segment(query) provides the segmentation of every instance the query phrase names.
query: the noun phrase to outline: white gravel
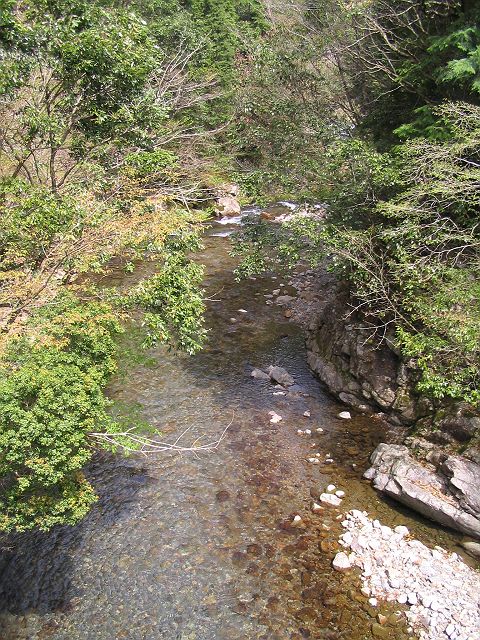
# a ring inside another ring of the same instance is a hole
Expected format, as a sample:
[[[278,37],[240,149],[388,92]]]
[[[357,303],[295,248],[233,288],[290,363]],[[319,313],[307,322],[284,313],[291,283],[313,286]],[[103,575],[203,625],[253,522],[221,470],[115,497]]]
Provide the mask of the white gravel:
[[[429,548],[417,540],[408,540],[408,528],[401,526],[392,529],[383,525],[377,520],[371,520],[366,512],[352,510],[341,524],[347,531],[340,537],[340,544],[345,547],[349,563],[362,569],[362,592],[374,599],[393,601],[409,606],[406,615],[410,626],[421,640],[480,640],[480,574],[469,566],[455,553],[449,553],[439,547]]]

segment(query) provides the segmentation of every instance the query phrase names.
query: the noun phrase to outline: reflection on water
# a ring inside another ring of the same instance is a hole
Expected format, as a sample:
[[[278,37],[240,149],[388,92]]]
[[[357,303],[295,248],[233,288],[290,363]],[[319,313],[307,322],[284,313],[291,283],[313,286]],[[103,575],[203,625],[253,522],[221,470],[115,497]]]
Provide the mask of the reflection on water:
[[[379,441],[396,437],[374,418],[357,417],[347,423],[335,418],[341,407],[325,393],[307,369],[301,331],[283,317],[281,308],[266,305],[264,296],[281,283],[274,276],[235,283],[232,275],[233,261],[228,254],[229,242],[214,224],[199,258],[207,267],[210,338],[207,348],[193,359],[158,347],[146,363],[134,365],[111,385],[110,396],[123,404],[142,407],[142,416],[172,439],[189,426],[188,441],[202,435],[214,440],[231,420],[232,424],[221,447],[210,454],[162,455],[155,460],[99,456],[89,471],[101,498],[91,513],[78,527],[59,527],[49,534],[29,533],[12,540],[0,560],[2,609],[1,640],[25,639],[90,640],[240,640],[333,639],[358,640],[371,637],[371,625],[377,614],[358,591],[358,577],[334,572],[331,567],[343,511],[353,508],[366,509],[389,525],[407,523],[421,539],[449,545],[455,538],[379,499],[362,477],[369,453]],[[280,395],[270,383],[249,378],[250,367],[267,367],[270,363],[285,366],[297,382],[288,395]],[[310,503],[330,482],[347,492],[341,511],[327,508],[320,515],[311,513]],[[304,461],[313,451],[331,455],[335,464],[313,466]],[[406,638],[402,623],[386,627],[386,638]],[[308,439],[297,435],[297,429],[323,427],[324,433]],[[268,413],[272,409],[284,418],[279,424],[270,424]],[[301,514],[304,522],[297,529],[291,525],[293,514]],[[311,418],[302,416],[308,408]]]

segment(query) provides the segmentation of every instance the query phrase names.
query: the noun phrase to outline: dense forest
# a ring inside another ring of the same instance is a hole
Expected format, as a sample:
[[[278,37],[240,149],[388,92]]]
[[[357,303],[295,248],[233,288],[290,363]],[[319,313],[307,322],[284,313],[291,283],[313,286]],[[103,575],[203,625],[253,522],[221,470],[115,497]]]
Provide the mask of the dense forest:
[[[75,523],[87,513],[97,496],[81,471],[98,448],[131,450],[138,446],[123,422],[113,419],[104,390],[116,368],[118,336],[127,317],[141,315],[146,347],[161,341],[192,354],[202,348],[206,335],[201,267],[188,257],[199,244],[199,223],[210,217],[217,187],[227,182],[239,183],[244,202],[267,202],[288,197],[296,201],[325,203],[326,218],[302,217],[280,226],[256,220],[248,223],[236,251],[244,256],[239,274],[255,274],[273,262],[285,269],[301,258],[316,266],[324,260],[350,287],[353,303],[378,340],[394,340],[399,351],[415,360],[421,373],[419,391],[437,399],[447,397],[477,405],[480,401],[480,6],[473,0],[327,0],[323,2],[268,0],[0,0],[0,442],[1,530],[8,531]],[[154,275],[137,281],[128,291],[114,292],[99,285],[113,267],[131,271],[145,258],[158,265]]]

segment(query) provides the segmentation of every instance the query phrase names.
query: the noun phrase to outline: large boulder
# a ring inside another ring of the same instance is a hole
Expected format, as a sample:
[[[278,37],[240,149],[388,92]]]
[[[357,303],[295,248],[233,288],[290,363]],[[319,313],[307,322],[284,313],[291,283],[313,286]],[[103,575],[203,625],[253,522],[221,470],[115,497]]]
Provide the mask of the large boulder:
[[[220,196],[224,195],[228,195],[236,197],[238,197],[240,193],[240,189],[239,185],[232,183],[228,184],[224,184],[222,185],[218,188],[218,192]]]
[[[219,215],[227,217],[233,217],[237,216],[241,214],[241,207],[237,199],[233,196],[228,195],[220,197],[217,201],[216,210]]]
[[[480,466],[457,456],[448,456],[437,470],[422,465],[410,455],[408,448],[402,445],[382,444],[376,448],[371,457],[371,466],[363,476],[372,481],[375,488],[434,521],[474,537],[480,538]]]
[[[261,370],[257,368],[256,368],[251,371],[250,376],[253,378],[263,380],[270,380],[270,376],[268,374]]]
[[[237,184],[224,184],[217,188],[217,194],[216,211],[217,215],[225,217],[235,217],[241,215],[241,207],[239,203],[238,198],[240,190]]]

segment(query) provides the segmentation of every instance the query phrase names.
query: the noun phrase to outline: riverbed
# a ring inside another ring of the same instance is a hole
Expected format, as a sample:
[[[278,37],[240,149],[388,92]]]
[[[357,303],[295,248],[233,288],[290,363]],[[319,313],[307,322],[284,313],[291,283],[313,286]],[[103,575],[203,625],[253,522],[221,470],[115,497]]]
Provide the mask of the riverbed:
[[[188,428],[182,440],[187,444],[201,438],[212,442],[231,424],[220,446],[209,453],[161,454],[154,459],[99,455],[88,471],[101,498],[87,518],[76,527],[59,527],[48,534],[30,533],[10,539],[0,558],[1,640],[112,640],[300,640],[305,638],[358,640],[372,638],[372,625],[380,611],[391,617],[382,637],[400,640],[408,637],[405,623],[390,616],[402,607],[371,606],[361,593],[358,575],[336,573],[331,566],[341,528],[342,513],[353,508],[367,511],[388,526],[404,524],[423,542],[459,550],[457,537],[377,495],[362,477],[369,455],[380,441],[397,441],[402,435],[375,416],[354,415],[348,422],[337,417],[344,407],[332,398],[308,370],[301,329],[285,317],[283,308],[269,303],[271,292],[282,284],[289,293],[288,280],[276,273],[236,283],[229,236],[236,224],[211,224],[205,232],[204,247],[196,258],[206,266],[208,346],[199,354],[190,358],[161,347],[149,351],[146,358],[129,359],[110,386],[109,395],[118,405],[136,412],[140,418],[162,430],[165,439],[174,440]],[[295,386],[285,393],[268,381],[251,379],[251,368],[280,364],[295,378]],[[346,493],[341,506],[312,513],[312,502],[330,483]],[[123,339],[124,353],[135,353],[136,332],[132,329]],[[306,459],[319,452],[323,464],[313,465]],[[275,411],[283,420],[273,425],[268,412]],[[298,436],[298,429],[314,431],[312,436]],[[291,524],[296,514],[302,519],[298,527]]]

